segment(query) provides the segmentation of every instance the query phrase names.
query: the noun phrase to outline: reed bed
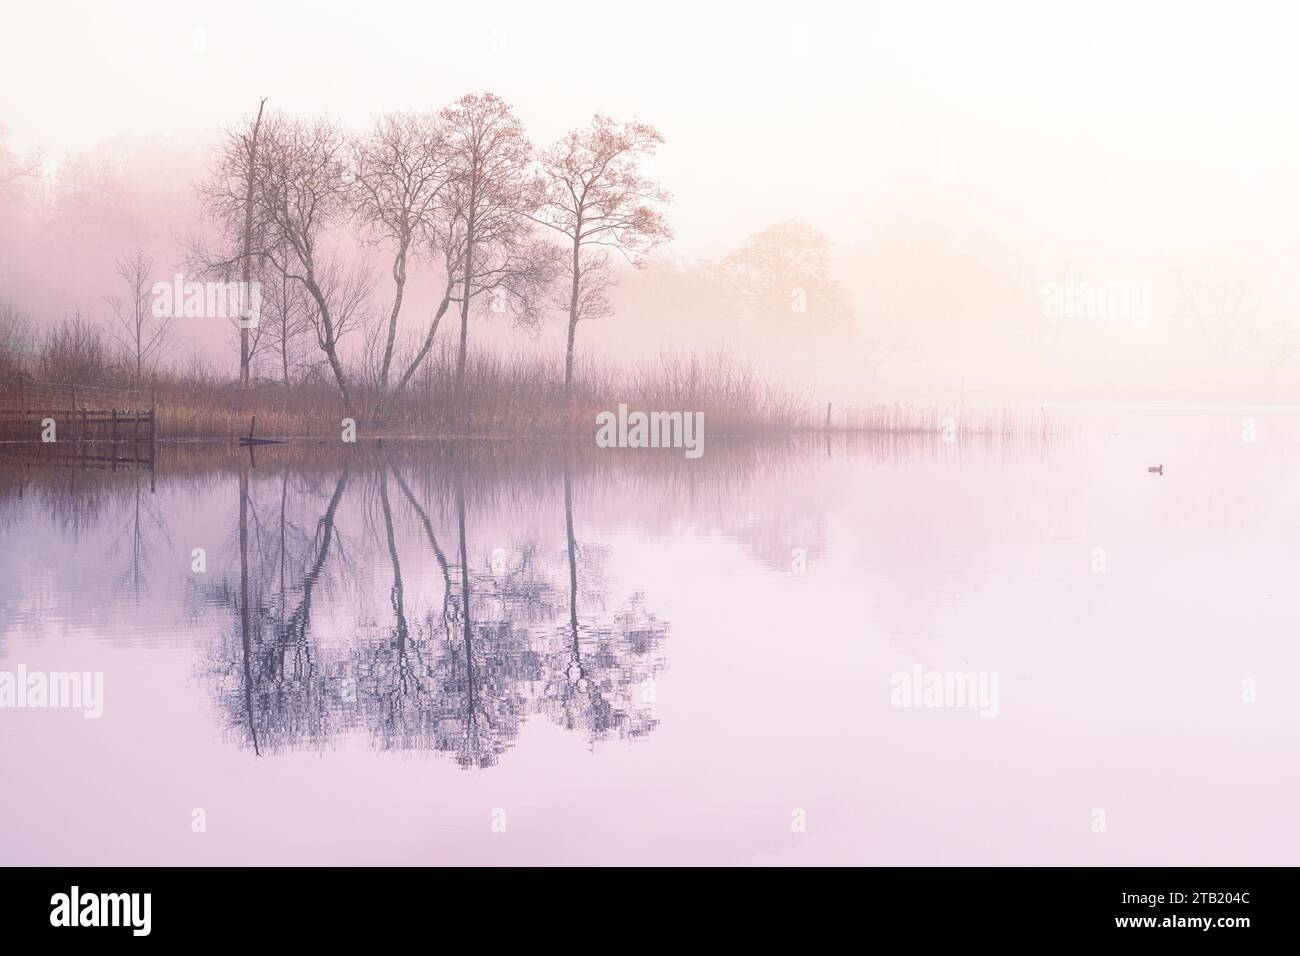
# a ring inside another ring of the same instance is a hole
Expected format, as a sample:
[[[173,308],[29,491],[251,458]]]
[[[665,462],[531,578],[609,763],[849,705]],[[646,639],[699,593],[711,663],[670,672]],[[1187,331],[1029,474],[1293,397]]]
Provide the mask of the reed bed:
[[[567,399],[555,364],[528,355],[479,352],[469,355],[463,391],[455,390],[455,352],[448,347],[434,352],[422,370],[397,397],[385,403],[375,382],[353,382],[354,413],[361,435],[452,437],[556,437],[590,435],[597,414],[627,405],[629,410],[703,412],[710,437],[826,432],[848,432],[897,437],[926,436],[947,441],[984,436],[1045,438],[1050,430],[1045,413],[996,408],[880,403],[828,408],[808,393],[772,384],[750,367],[721,353],[688,356],[668,355],[632,367],[592,361],[578,363],[572,394]],[[259,380],[241,391],[234,382],[163,375],[149,382],[157,391],[157,437],[163,440],[229,440],[248,433],[255,416],[257,437],[338,438],[346,412],[332,381],[300,382],[289,387]],[[30,430],[5,415],[0,389],[0,439],[31,439]]]

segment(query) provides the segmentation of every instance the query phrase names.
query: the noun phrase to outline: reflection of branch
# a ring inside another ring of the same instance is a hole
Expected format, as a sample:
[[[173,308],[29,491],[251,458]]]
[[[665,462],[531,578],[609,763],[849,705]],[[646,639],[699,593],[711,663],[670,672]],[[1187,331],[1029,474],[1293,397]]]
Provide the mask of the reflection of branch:
[[[311,649],[306,640],[314,588],[321,575],[335,539],[336,514],[348,482],[349,465],[346,459],[325,513],[318,522],[314,550],[303,580],[301,600],[289,618],[283,618],[285,528],[287,524],[282,515],[281,546],[281,598],[279,614],[264,606],[258,595],[268,586],[268,580],[250,580],[250,570],[258,566],[265,574],[266,554],[249,487],[249,465],[241,463],[239,471],[239,506],[238,529],[240,573],[237,597],[226,592],[228,600],[237,606],[243,687],[240,702],[227,705],[246,722],[255,753],[260,756],[269,731],[272,741],[282,737],[294,742],[302,735],[301,722],[323,716]],[[286,658],[291,645],[295,650],[294,679],[286,682]],[[265,644],[261,637],[266,620],[272,624],[273,639]],[[282,508],[286,500],[286,483],[282,483]],[[259,550],[256,566],[249,548]]]
[[[437,541],[428,515],[418,502],[395,465],[392,472],[408,502],[418,515],[439,565],[444,584],[443,608],[442,613],[443,626],[449,640],[451,634],[455,613],[452,601],[452,585],[449,567],[446,558]]]
[[[462,625],[464,642],[467,688],[468,695],[466,712],[467,730],[474,726],[475,692],[472,635],[472,625],[470,611],[470,587],[467,552],[465,514],[463,489],[460,471],[455,474],[455,490],[459,535],[459,549],[462,595]]]
[[[614,735],[630,738],[650,732],[656,725],[646,701],[630,696],[663,665],[656,648],[665,629],[639,607],[639,594],[611,621],[604,620],[577,535],[573,481],[565,473],[564,494],[569,606],[563,609],[558,562],[538,566],[535,545],[527,541],[507,572],[483,570],[469,543],[471,473],[456,461],[445,479],[456,540],[444,551],[431,515],[397,466],[381,459],[358,472],[345,460],[326,504],[320,497],[314,531],[309,518],[299,539],[291,529],[289,485],[299,482],[289,473],[281,477],[279,529],[259,519],[250,470],[241,469],[238,519],[240,580],[225,575],[225,604],[240,617],[224,630],[221,706],[242,744],[260,754],[327,740],[335,731],[364,728],[381,748],[433,750],[453,758],[461,767],[490,768],[513,744],[528,713],[542,714],[594,743]],[[390,592],[377,605],[391,604],[393,618],[371,635],[361,620],[342,661],[310,631],[318,587],[338,574],[341,502],[351,489],[351,514],[364,513],[376,537],[361,534],[357,561],[389,561],[391,578],[377,586]],[[442,577],[442,618],[438,619],[423,592],[409,590],[411,566],[427,542]],[[342,676],[357,679],[356,711],[342,703],[332,689]],[[414,551],[403,555],[402,534],[415,533]],[[312,482],[310,492],[324,496],[326,482]],[[390,492],[394,479],[410,512]],[[355,498],[357,477],[363,481],[364,501]]]
[[[563,481],[569,581],[570,609],[565,653],[566,667],[545,685],[541,708],[569,731],[584,727],[592,744],[614,730],[621,736],[639,737],[653,730],[657,722],[650,716],[644,700],[639,708],[631,702],[629,690],[641,675],[652,677],[661,665],[654,653],[667,630],[650,615],[641,613],[637,594],[625,612],[618,614],[612,627],[588,628],[589,650],[584,656],[578,618],[577,542],[574,527],[571,479],[566,467]]]
[[[249,611],[248,570],[248,516],[249,508],[248,469],[241,463],[239,473],[239,528],[240,566],[240,619],[245,691],[245,703],[255,754],[261,756],[254,716],[252,693],[251,649]]]
[[[337,481],[335,490],[325,513],[318,523],[316,535],[321,542],[314,561],[304,578],[302,587],[303,595],[298,607],[286,623],[286,631],[291,634],[305,634],[309,618],[313,589],[322,570],[329,551],[334,534],[335,517],[338,506],[348,482],[350,459],[345,458],[343,469]]]
[[[382,466],[379,489],[389,555],[393,571],[393,583],[389,593],[395,616],[396,656],[396,673],[392,677],[392,690],[385,694],[381,685],[375,689],[374,697],[386,701],[384,717],[388,741],[394,738],[394,728],[400,728],[404,733],[408,726],[419,726],[423,721],[424,699],[427,695],[419,679],[420,672],[426,672],[418,645],[414,648],[416,660],[420,667],[413,668],[408,653],[408,640],[409,630],[405,612],[404,590],[387,485],[387,466]],[[385,644],[374,649],[369,669],[371,676],[385,676],[390,670],[384,667],[384,658],[393,648],[393,644]],[[403,703],[410,698],[415,698],[417,710],[422,712],[413,719],[407,716]]]
[[[408,629],[404,609],[404,591],[402,581],[400,563],[395,540],[391,506],[388,494],[387,468],[381,470],[380,485],[380,492],[388,549],[393,572],[393,583],[389,593],[396,620],[399,648],[404,656]]]
[[[573,658],[573,663],[577,663],[579,675],[581,675],[580,653],[578,636],[577,593],[576,543],[573,524],[571,481],[568,469],[566,467],[563,480],[569,574],[570,582],[570,623]]]

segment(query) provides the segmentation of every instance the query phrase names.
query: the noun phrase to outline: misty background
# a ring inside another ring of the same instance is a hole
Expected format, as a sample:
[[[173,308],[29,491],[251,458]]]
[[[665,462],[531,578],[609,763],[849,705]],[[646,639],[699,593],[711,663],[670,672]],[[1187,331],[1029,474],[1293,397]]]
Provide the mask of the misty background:
[[[1293,263],[1300,250],[1300,145],[1288,106],[1300,73],[1289,47],[1295,13],[1273,5],[985,4],[664,4],[653,8],[573,3],[560,8],[504,1],[485,9],[390,3],[231,3],[199,10],[153,1],[106,7],[52,2],[8,10],[0,45],[0,299],[42,329],[78,312],[107,327],[106,295],[121,291],[113,261],[139,247],[154,258],[158,281],[182,272],[185,244],[206,230],[196,193],[226,129],[248,121],[264,95],[270,108],[299,116],[327,115],[361,132],[383,111],[439,109],[465,93],[492,90],[513,106],[539,148],[600,113],[653,123],[667,140],[645,167],[674,196],[666,214],[676,236],[643,270],[620,273],[612,316],[583,324],[579,354],[635,364],[668,354],[723,350],[819,401],[1293,401],[1300,390],[1300,292]],[[203,361],[228,378],[237,375],[238,347],[228,323],[179,319],[169,364]],[[474,346],[563,358],[563,315],[526,333],[485,312]],[[403,325],[420,327],[434,304],[434,266],[413,267]],[[350,249],[384,279],[383,253]],[[1052,306],[1063,289],[1080,293],[1071,309]],[[1096,304],[1108,291],[1126,296],[1119,309]],[[373,311],[383,312],[386,287],[379,281]]]

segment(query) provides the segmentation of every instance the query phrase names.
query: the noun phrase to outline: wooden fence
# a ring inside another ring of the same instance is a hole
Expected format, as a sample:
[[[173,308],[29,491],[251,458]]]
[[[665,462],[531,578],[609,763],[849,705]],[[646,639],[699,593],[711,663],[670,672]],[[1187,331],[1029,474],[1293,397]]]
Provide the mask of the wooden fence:
[[[156,391],[152,389],[109,388],[96,386],[48,383],[22,379],[0,380],[0,428],[5,438],[43,441],[52,421],[55,443],[95,441],[146,443],[152,448],[156,437]]]

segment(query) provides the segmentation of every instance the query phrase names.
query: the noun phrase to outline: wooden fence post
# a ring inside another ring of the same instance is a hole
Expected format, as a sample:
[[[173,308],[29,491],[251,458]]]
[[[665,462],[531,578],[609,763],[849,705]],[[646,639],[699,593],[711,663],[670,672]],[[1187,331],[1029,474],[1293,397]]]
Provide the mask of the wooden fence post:
[[[156,412],[157,406],[155,385],[150,388],[150,438],[149,461],[148,467],[150,475],[150,494],[156,493],[156,449],[155,445],[156,435]]]

